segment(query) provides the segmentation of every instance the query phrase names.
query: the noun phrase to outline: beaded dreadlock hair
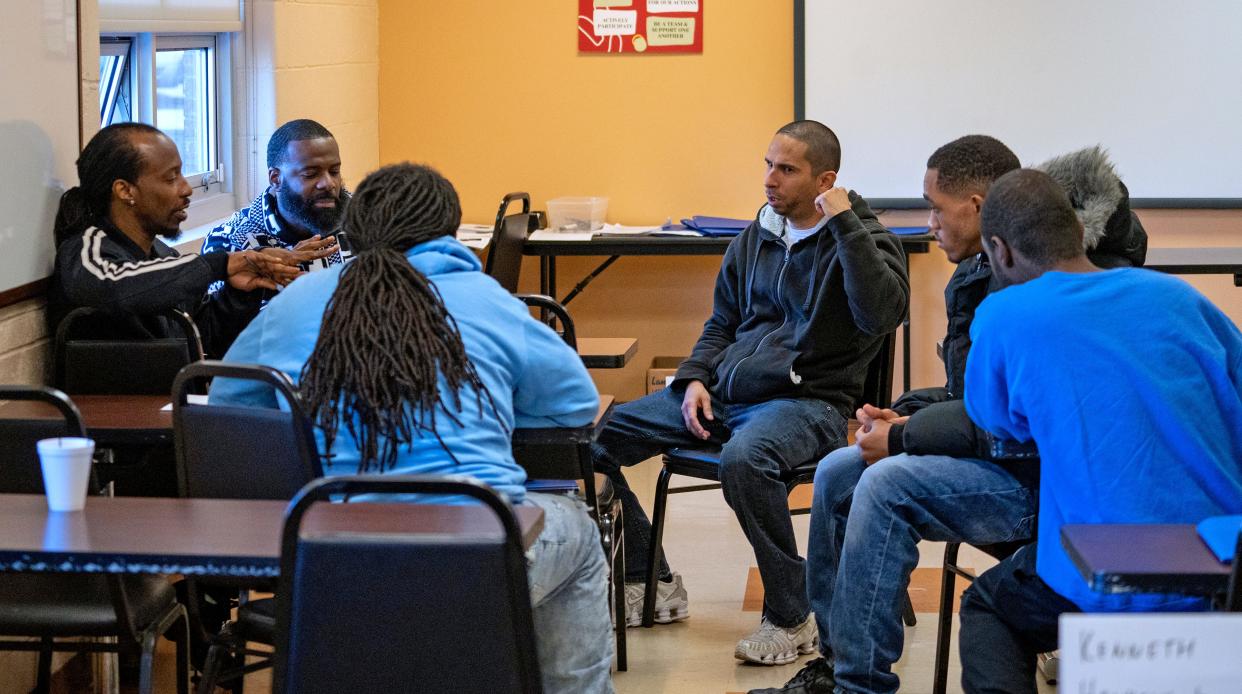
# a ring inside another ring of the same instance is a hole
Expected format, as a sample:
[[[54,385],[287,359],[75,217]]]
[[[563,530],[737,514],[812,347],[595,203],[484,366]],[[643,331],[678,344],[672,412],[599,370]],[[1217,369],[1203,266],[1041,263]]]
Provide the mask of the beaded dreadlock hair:
[[[451,183],[430,167],[405,163],[383,167],[363,179],[344,215],[342,227],[356,250],[356,258],[343,269],[339,283],[326,308],[317,343],[301,374],[301,393],[330,450],[342,421],[360,448],[359,473],[384,471],[393,467],[400,444],[410,444],[421,434],[431,433],[457,462],[435,428],[440,414],[461,425],[456,413],[462,409],[461,388],[472,387],[481,414],[485,397],[494,413],[496,404],[466,353],[458,328],[434,285],[409,263],[403,252],[417,244],[454,233],[461,220],[459,199]]]

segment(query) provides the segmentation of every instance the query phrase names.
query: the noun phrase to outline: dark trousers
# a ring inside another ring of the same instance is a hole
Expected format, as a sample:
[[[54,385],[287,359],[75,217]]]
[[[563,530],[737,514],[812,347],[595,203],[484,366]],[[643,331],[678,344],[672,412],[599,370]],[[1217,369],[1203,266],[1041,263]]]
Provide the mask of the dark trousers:
[[[620,470],[650,458],[673,446],[721,445],[719,473],[723,494],[752,546],[765,591],[764,614],[778,626],[793,627],[805,620],[810,611],[805,588],[804,562],[797,549],[787,502],[787,491],[779,473],[818,459],[846,442],[846,419],[821,400],[784,398],[749,404],[726,403],[712,397],[714,421],[702,423],[712,436],[708,442],[697,439],[687,430],[680,411],[684,390],[669,388],[617,407],[592,450],[595,469],[610,477],[623,503],[627,581],[642,581],[646,577],[651,536],[650,523]],[[670,570],[661,556],[661,575],[667,578]]]
[[[962,668],[962,688],[965,693],[1036,694],[1035,671],[1037,654],[1057,649],[1058,619],[1061,613],[1080,612],[1077,606],[1050,588],[1036,573],[1036,545],[1031,543],[982,574],[963,594],[959,612],[961,624],[960,653]]]

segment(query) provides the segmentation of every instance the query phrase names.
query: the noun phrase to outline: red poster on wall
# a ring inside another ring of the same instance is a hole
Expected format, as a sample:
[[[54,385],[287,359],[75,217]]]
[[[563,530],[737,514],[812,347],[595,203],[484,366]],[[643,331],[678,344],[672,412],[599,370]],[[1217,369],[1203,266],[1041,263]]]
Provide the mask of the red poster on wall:
[[[703,0],[579,0],[578,28],[579,32],[579,52],[614,53],[702,53],[703,39]]]

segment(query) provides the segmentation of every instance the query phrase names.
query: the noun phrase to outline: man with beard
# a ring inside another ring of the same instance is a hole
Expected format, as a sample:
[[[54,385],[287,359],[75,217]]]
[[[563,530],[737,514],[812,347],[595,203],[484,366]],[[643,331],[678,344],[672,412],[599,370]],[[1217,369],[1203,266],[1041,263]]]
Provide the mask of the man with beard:
[[[102,308],[108,315],[80,326],[81,333],[99,339],[134,339],[171,337],[180,334],[160,313],[175,307],[193,315],[208,354],[221,355],[259,309],[262,290],[274,290],[301,274],[299,264],[327,255],[329,249],[290,251],[277,249],[183,256],[159,239],[176,239],[193,191],[181,172],[181,159],[175,143],[154,127],[139,123],[119,123],[103,129],[86,145],[77,163],[80,184],[66,192],[61,199],[53,232],[58,247],[47,313],[53,329],[74,307]],[[209,284],[219,282],[224,290],[205,298]]]
[[[202,248],[203,253],[279,248],[300,251],[317,251],[332,248],[334,243],[333,233],[349,195],[342,186],[339,148],[331,132],[313,119],[297,119],[284,124],[274,132],[268,143],[269,188],[223,224],[213,229],[205,239]],[[334,249],[331,254],[314,262],[304,263],[302,269],[312,271],[343,262],[340,252]],[[209,289],[214,295],[223,289],[224,284],[218,281]]]

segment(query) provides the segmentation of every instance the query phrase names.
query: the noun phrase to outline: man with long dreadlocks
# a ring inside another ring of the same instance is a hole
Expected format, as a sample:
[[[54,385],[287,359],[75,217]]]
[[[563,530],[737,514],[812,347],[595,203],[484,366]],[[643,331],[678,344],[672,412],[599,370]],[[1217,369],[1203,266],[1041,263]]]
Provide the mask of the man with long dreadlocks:
[[[303,277],[275,297],[238,339],[225,357],[226,361],[269,364],[296,380],[316,424],[322,452],[331,454],[325,474],[465,474],[490,485],[514,502],[539,506],[545,513],[545,527],[531,551],[530,584],[543,686],[547,692],[612,692],[609,670],[612,655],[604,559],[595,526],[577,498],[525,492],[525,472],[512,458],[510,434],[514,426],[578,426],[592,421],[599,403],[595,388],[578,356],[550,329],[529,316],[527,308],[482,272],[477,257],[453,237],[462,216],[457,194],[449,182],[429,167],[403,164],[381,168],[361,182],[342,220],[357,256],[353,262]],[[218,380],[211,389],[211,402],[275,406],[270,390],[238,381]]]

